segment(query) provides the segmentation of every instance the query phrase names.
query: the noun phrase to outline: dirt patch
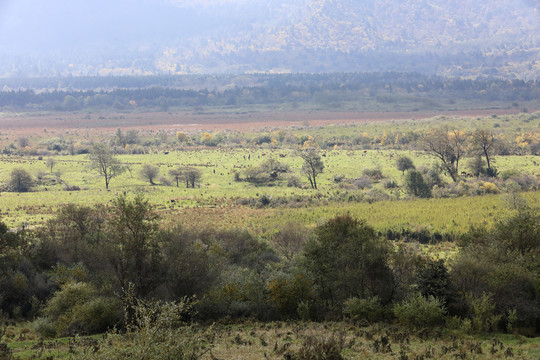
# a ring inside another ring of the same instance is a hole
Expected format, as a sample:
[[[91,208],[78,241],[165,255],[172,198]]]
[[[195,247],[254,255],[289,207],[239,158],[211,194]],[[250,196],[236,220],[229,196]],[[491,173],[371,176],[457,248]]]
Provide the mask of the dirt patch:
[[[519,113],[519,109],[495,109],[488,110],[445,111],[441,112],[432,111],[416,112],[259,112],[231,113],[160,113],[156,112],[148,113],[74,114],[59,113],[52,115],[15,115],[5,114],[0,117],[0,129],[4,134],[17,136],[43,134],[49,132],[58,132],[86,130],[90,132],[98,131],[106,133],[114,131],[118,128],[127,129],[154,130],[159,129],[191,132],[200,131],[221,131],[225,130],[248,131],[266,128],[272,128],[306,124],[316,126],[334,124],[345,124],[359,122],[373,122],[412,119],[424,119],[439,115],[466,117],[473,117],[495,115],[506,115]]]

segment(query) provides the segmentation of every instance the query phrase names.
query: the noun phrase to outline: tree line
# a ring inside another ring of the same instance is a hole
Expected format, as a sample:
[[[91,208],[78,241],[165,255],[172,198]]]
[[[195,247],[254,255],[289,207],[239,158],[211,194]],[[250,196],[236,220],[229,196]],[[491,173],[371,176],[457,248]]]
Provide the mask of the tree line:
[[[132,109],[137,107],[167,110],[171,107],[232,106],[256,104],[270,104],[294,102],[301,103],[311,103],[349,100],[360,97],[371,97],[382,103],[399,101],[401,96],[415,95],[447,100],[465,99],[513,101],[529,101],[540,97],[540,87],[537,81],[503,80],[490,78],[466,79],[453,79],[409,73],[351,73],[305,74],[228,76],[144,77],[119,77],[62,79],[6,80],[5,90],[0,92],[0,107],[17,109],[71,111],[104,108],[116,110]]]

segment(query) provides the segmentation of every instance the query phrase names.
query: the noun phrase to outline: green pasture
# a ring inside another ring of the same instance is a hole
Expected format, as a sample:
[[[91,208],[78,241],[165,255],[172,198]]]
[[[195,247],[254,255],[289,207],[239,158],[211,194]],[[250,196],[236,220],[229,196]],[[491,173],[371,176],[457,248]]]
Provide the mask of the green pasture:
[[[131,164],[131,170],[112,180],[109,191],[105,190],[103,178],[90,171],[87,155],[55,156],[56,163],[51,174],[45,163],[48,158],[0,156],[0,181],[7,182],[13,168],[24,168],[40,181],[29,193],[0,192],[0,216],[10,227],[19,227],[26,222],[33,227],[52,217],[63,204],[72,203],[90,205],[107,202],[124,192],[129,195],[142,192],[158,210],[174,217],[202,208],[219,209],[230,208],[237,209],[241,199],[259,198],[260,196],[293,198],[297,197],[312,198],[314,202],[299,205],[303,207],[310,205],[308,209],[278,209],[285,214],[284,218],[310,223],[346,210],[380,228],[426,225],[441,231],[461,230],[471,222],[478,223],[474,215],[481,206],[500,207],[498,196],[451,199],[438,199],[406,201],[394,201],[407,197],[401,190],[389,190],[391,201],[368,203],[348,203],[332,204],[332,198],[346,199],[348,195],[363,192],[348,185],[341,185],[334,182],[334,175],[342,175],[351,180],[360,177],[364,169],[379,168],[387,179],[393,179],[400,185],[403,181],[401,172],[395,168],[395,159],[401,155],[408,155],[413,159],[416,166],[429,166],[436,162],[434,158],[422,152],[390,150],[346,150],[342,149],[321,151],[326,170],[318,179],[319,191],[307,188],[307,180],[301,173],[301,161],[291,149],[229,149],[217,148],[201,150],[172,150],[167,154],[163,151],[142,155],[122,155],[117,157],[125,164]],[[234,171],[242,172],[247,166],[258,166],[269,157],[290,165],[290,171],[306,185],[302,188],[288,187],[285,180],[279,180],[275,184],[257,185],[242,181],[234,181]],[[501,171],[512,169],[535,175],[540,174],[537,156],[499,156],[495,158],[497,168]],[[169,170],[179,166],[192,166],[201,170],[203,175],[199,186],[188,190],[182,182],[178,188],[168,174]],[[159,167],[161,176],[168,178],[173,184],[167,187],[157,178],[158,185],[153,186],[139,176],[140,168],[148,162]],[[273,221],[284,222],[276,217],[276,211],[264,211],[265,216],[245,220],[251,223],[264,224],[267,218],[269,228]],[[490,221],[500,211],[495,210],[486,212],[479,219]],[[537,194],[526,195],[531,203],[537,203]],[[384,187],[381,182],[373,184],[375,189]],[[69,185],[72,190],[65,190]],[[80,190],[73,190],[74,185]]]
[[[485,128],[492,129],[498,134],[504,134],[509,140],[513,140],[514,135],[532,132],[538,132],[540,124],[540,113],[522,113],[514,115],[497,115],[477,117],[469,117],[446,115],[440,115],[430,118],[418,119],[413,116],[409,119],[399,119],[387,121],[365,122],[357,122],[349,124],[337,124],[322,126],[310,126],[310,122],[306,121],[290,128],[290,131],[299,136],[312,136],[318,139],[324,140],[331,139],[351,139],[359,136],[365,133],[370,136],[382,136],[385,132],[388,134],[401,132],[402,133],[415,132],[432,129],[445,125],[452,129],[459,129],[463,131],[469,131],[479,128]]]

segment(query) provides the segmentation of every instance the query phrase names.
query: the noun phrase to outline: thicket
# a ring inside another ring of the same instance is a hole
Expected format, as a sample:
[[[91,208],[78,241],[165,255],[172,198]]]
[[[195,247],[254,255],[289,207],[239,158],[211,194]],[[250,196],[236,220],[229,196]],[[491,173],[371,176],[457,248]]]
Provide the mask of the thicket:
[[[412,328],[444,326],[466,332],[507,331],[531,335],[538,333],[540,289],[537,281],[540,229],[539,209],[521,208],[491,229],[474,228],[459,240],[461,249],[457,257],[446,262],[431,260],[415,251],[415,247],[403,242],[393,243],[381,237],[364,221],[345,215],[325,221],[304,237],[290,224],[285,225],[269,244],[244,230],[218,230],[177,226],[161,229],[157,215],[146,200],[139,196],[132,199],[121,196],[110,205],[94,207],[67,205],[56,218],[39,229],[10,232],[4,224],[0,229],[0,309],[14,319],[34,319],[34,327],[44,336],[53,336],[96,333],[112,328],[128,330],[136,314],[134,304],[161,302],[165,306],[196,295],[192,319],[203,321],[250,318],[265,320],[309,319],[320,320],[349,318],[356,322],[396,321]],[[128,290],[132,296],[130,302],[120,295]]]

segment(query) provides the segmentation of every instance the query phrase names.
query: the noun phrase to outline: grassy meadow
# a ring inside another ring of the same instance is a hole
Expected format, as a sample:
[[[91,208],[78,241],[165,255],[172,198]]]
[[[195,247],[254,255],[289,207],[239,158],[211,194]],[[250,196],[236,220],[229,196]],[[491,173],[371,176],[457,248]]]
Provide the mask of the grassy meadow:
[[[462,232],[471,224],[489,224],[504,212],[504,196],[495,194],[490,196],[420,200],[407,200],[407,195],[401,188],[391,189],[387,200],[364,203],[355,201],[349,196],[383,188],[383,181],[374,184],[371,190],[361,190],[336,184],[333,177],[340,174],[346,179],[360,178],[364,169],[380,169],[385,179],[402,183],[403,175],[395,166],[395,159],[402,154],[411,157],[417,167],[430,166],[435,162],[434,157],[416,151],[380,150],[323,150],[324,171],[319,177],[319,190],[286,186],[286,181],[279,180],[269,186],[234,180],[233,171],[243,171],[247,166],[258,166],[268,158],[272,158],[290,166],[290,170],[305,184],[301,171],[301,159],[288,149],[263,149],[249,150],[217,148],[213,149],[172,151],[167,154],[162,152],[140,155],[119,155],[118,159],[125,164],[131,164],[131,173],[127,171],[111,181],[109,192],[105,188],[103,178],[89,170],[88,155],[55,156],[56,163],[51,174],[44,161],[33,157],[1,156],[0,178],[7,179],[14,168],[24,168],[37,178],[41,179],[33,190],[25,193],[6,192],[0,193],[1,217],[11,227],[17,227],[24,223],[35,226],[52,217],[62,205],[69,203],[90,205],[108,202],[119,194],[143,193],[167,219],[181,219],[190,223],[190,216],[198,217],[197,212],[211,213],[215,210],[220,226],[238,226],[247,222],[253,228],[272,228],[272,222],[281,217],[312,225],[324,218],[345,212],[367,219],[377,229],[424,226],[443,232]],[[256,199],[264,195],[275,198],[314,199],[298,202],[298,209],[243,209],[240,199]],[[511,169],[534,174],[540,170],[533,155],[517,156],[496,156],[496,164],[500,172]],[[194,188],[186,188],[182,181],[178,188],[167,172],[179,166],[192,166],[202,170],[201,182]],[[139,175],[143,164],[158,165],[160,174],[156,185],[151,185]],[[531,204],[537,203],[538,193],[524,194]],[[242,213],[261,213],[265,215],[246,219]],[[170,183],[159,183],[159,177],[165,177]],[[79,188],[79,190],[66,190],[66,185]]]

